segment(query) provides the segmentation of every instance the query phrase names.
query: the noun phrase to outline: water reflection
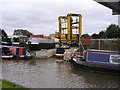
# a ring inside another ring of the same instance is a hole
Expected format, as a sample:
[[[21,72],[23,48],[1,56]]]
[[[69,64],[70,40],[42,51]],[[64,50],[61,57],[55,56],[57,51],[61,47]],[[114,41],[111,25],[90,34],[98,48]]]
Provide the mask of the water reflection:
[[[48,58],[50,59],[45,59],[21,60],[3,60],[2,63],[2,74],[3,78],[22,85],[31,88],[99,88],[104,87],[102,88],[110,87],[115,88],[113,87],[118,87],[118,78],[117,76],[102,74],[89,72],[75,68],[73,65],[68,62],[64,61],[56,61],[55,58]]]
[[[36,61],[32,59],[31,61],[30,59],[30,65],[36,65]]]

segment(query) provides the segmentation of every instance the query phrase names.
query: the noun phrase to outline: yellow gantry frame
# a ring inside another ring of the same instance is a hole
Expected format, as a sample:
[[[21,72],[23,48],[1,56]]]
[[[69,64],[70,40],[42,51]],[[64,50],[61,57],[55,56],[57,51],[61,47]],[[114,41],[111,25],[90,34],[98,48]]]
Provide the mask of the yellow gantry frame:
[[[59,31],[58,36],[61,40],[63,34],[61,32],[66,29],[68,28],[66,27],[62,27],[63,22],[64,23],[68,23],[66,22],[61,21],[63,20],[67,20],[67,17],[65,16],[61,16],[58,18],[59,24]]]
[[[78,29],[79,33],[78,31],[78,34],[80,38],[82,34],[82,16],[79,14],[74,14],[70,13],[68,14],[66,15],[68,16],[61,16],[58,18],[59,24],[59,31],[58,36],[60,39],[60,43],[61,41],[65,41],[69,44],[72,44],[72,40],[73,42],[75,38],[73,40],[73,36],[74,36],[72,32],[72,29]],[[73,17],[78,17],[79,19],[79,21],[73,22]],[[62,30],[67,30],[67,34],[62,34],[62,32],[61,34]],[[62,27],[62,24],[65,23],[67,24],[67,27]],[[71,26],[74,24],[78,24],[78,28],[77,26]],[[62,22],[62,20],[63,19],[67,22]],[[76,40],[79,40],[77,38],[76,36]]]

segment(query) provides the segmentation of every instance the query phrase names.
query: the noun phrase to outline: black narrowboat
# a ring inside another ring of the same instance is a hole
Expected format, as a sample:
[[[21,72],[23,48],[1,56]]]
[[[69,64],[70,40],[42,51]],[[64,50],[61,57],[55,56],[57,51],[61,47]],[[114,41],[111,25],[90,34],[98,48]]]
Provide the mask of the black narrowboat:
[[[120,52],[115,51],[101,50],[86,50],[83,56],[79,56],[75,55],[72,56],[70,62],[74,63],[74,64],[79,66],[80,68],[84,68],[91,69],[95,71],[109,71],[115,73],[119,73],[120,71]]]

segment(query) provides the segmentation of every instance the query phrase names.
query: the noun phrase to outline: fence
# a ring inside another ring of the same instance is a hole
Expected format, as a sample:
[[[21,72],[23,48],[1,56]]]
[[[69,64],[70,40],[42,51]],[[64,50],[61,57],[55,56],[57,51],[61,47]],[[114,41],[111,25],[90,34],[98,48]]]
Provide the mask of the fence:
[[[120,51],[120,38],[116,38],[118,39],[90,39],[90,44],[88,45],[83,45],[85,49],[92,49],[105,50],[118,51]]]

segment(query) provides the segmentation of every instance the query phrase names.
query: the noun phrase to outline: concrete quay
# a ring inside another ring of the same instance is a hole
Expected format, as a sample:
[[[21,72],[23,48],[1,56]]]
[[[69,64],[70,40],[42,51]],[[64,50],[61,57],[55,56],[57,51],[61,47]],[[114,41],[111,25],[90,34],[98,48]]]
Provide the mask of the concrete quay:
[[[45,59],[43,58],[49,58],[55,55],[56,53],[56,49],[45,49],[41,50],[37,52],[36,51],[35,58],[38,59],[43,59],[41,58]],[[78,47],[72,47],[69,49],[65,49],[64,56],[64,60],[69,61],[70,57],[71,57],[71,53],[72,53],[78,50]]]
[[[41,50],[37,52],[36,51],[35,57],[36,59],[45,58],[49,58],[55,55],[56,49],[45,49]]]

